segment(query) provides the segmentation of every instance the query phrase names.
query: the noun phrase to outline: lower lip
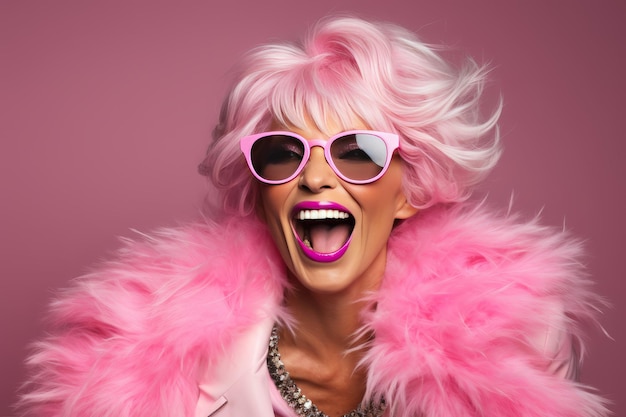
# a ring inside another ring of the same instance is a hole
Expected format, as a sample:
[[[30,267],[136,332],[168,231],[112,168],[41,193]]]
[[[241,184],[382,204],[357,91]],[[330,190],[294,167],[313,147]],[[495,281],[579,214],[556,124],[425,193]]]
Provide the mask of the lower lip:
[[[294,233],[296,237],[298,243],[304,254],[310,259],[316,262],[327,263],[333,262],[338,260],[344,255],[348,248],[352,238],[352,235],[348,238],[346,242],[336,251],[329,253],[321,253],[317,252],[310,248],[300,239],[298,235]]]
[[[314,251],[314,250],[306,245],[299,237],[295,230],[292,231],[301,249],[306,257],[316,262],[327,263],[333,262],[339,260],[344,255],[348,248],[352,238],[352,234],[351,233],[346,242],[336,251],[329,253],[322,253]],[[342,210],[347,212],[348,210],[344,207],[336,203],[328,202],[301,202],[294,207],[294,211],[305,209],[316,209],[321,208]]]

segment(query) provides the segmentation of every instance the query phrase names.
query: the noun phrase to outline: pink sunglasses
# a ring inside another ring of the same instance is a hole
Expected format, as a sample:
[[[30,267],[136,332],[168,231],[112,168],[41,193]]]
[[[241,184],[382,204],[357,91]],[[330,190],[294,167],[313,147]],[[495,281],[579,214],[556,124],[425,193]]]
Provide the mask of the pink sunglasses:
[[[246,158],[250,170],[257,179],[268,184],[281,184],[292,180],[302,171],[309,159],[312,146],[318,146],[323,148],[326,161],[336,174],[345,181],[356,184],[364,184],[374,182],[382,176],[388,168],[394,152],[399,146],[399,138],[397,134],[365,130],[355,130],[340,133],[326,140],[322,139],[307,140],[303,137],[292,132],[282,131],[275,131],[259,133],[244,137],[240,141],[240,148]]]

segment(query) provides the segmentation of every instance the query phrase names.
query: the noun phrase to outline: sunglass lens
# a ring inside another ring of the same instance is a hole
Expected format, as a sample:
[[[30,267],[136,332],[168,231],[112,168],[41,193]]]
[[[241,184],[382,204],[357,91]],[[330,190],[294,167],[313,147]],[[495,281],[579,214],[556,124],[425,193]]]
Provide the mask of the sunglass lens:
[[[383,139],[375,135],[367,133],[358,133],[346,135],[337,139],[331,144],[331,154],[333,162],[342,175],[350,179],[358,181],[365,181],[374,178],[381,173],[387,160],[387,147]]]
[[[304,146],[301,141],[293,137],[286,135],[272,135],[257,140],[253,145],[251,151],[251,159],[254,169],[259,176],[270,181],[281,181],[291,176],[298,168],[303,158],[304,152]]]

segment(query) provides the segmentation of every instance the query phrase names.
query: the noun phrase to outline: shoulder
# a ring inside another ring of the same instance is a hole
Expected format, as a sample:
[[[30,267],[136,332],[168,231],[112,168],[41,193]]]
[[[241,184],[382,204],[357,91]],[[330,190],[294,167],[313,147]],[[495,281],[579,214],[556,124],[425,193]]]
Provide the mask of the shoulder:
[[[127,239],[115,258],[77,280],[52,303],[50,336],[38,343],[28,363],[32,374],[23,403],[26,409],[51,415],[107,415],[132,416],[139,409],[141,414],[160,416],[171,415],[167,410],[179,410],[182,416],[194,406],[197,395],[197,367],[224,351],[238,334],[272,313],[282,292],[282,268],[271,248],[255,244],[264,240],[265,229],[255,221],[236,219],[220,225],[198,224],[160,230],[133,240]]]
[[[234,219],[223,224],[191,224],[177,228],[164,228],[149,234],[138,234],[138,239],[123,239],[124,245],[113,259],[74,281],[72,286],[62,292],[52,305],[53,320],[65,327],[69,324],[92,326],[102,323],[115,326],[110,331],[147,334],[173,332],[172,340],[177,340],[178,329],[197,329],[203,325],[209,330],[222,322],[230,327],[234,324],[232,314],[238,308],[245,309],[242,299],[250,306],[281,289],[282,268],[270,246],[255,244],[265,239],[265,229],[256,222],[244,219]]]
[[[518,416],[560,415],[587,416],[603,415],[601,401],[571,382],[554,373],[555,361],[567,363],[574,358],[572,346],[580,347],[581,322],[595,319],[595,306],[601,303],[591,290],[590,283],[580,261],[582,250],[580,242],[564,232],[542,226],[535,220],[524,222],[512,215],[500,215],[481,207],[461,206],[432,210],[399,226],[390,242],[388,267],[383,285],[376,299],[378,308],[369,318],[376,335],[376,343],[369,355],[373,385],[381,387],[395,386],[398,390],[386,392],[401,412],[416,407],[427,414],[470,415],[478,409],[481,415]]]
[[[583,247],[582,242],[567,232],[542,225],[537,218],[526,221],[521,220],[519,216],[508,213],[499,213],[480,206],[461,205],[449,208],[434,209],[419,215],[398,227],[390,241],[390,258],[388,275],[394,280],[404,281],[409,278],[443,283],[459,274],[466,281],[454,280],[454,287],[470,281],[472,286],[482,283],[490,287],[502,285],[517,286],[537,294],[547,295],[558,290],[565,297],[570,294],[575,298],[581,295],[576,290],[588,291],[590,283],[582,265]],[[566,283],[575,284],[573,288],[562,288]]]

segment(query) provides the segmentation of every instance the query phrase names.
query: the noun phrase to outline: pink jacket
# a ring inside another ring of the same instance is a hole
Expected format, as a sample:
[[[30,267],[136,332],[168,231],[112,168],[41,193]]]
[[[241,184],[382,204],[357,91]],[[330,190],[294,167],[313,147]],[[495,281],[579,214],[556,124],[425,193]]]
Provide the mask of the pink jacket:
[[[431,208],[398,226],[390,239],[387,269],[381,290],[372,296],[378,307],[365,316],[365,327],[376,332],[375,342],[364,359],[368,369],[368,395],[384,394],[390,416],[582,417],[607,416],[602,400],[569,378],[577,366],[577,352],[582,352],[580,323],[592,320],[598,302],[581,268],[579,243],[562,233],[488,213],[482,207]],[[130,417],[273,416],[271,390],[264,361],[271,324],[285,315],[279,304],[287,284],[283,265],[264,227],[254,220],[236,218],[218,225],[195,224],[176,229],[165,229],[136,241],[127,241],[118,258],[77,281],[52,304],[52,334],[38,344],[28,363],[33,372],[22,404],[25,415],[53,417]]]

